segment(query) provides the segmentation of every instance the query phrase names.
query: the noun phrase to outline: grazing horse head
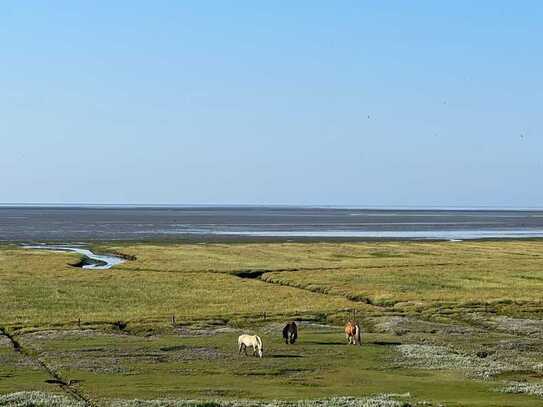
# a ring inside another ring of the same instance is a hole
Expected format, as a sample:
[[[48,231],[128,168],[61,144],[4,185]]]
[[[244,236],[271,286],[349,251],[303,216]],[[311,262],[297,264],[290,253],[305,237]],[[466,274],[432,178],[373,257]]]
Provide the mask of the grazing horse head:
[[[258,343],[257,345],[258,351],[258,355],[261,359],[263,356],[263,345],[260,337],[259,336],[255,336]]]

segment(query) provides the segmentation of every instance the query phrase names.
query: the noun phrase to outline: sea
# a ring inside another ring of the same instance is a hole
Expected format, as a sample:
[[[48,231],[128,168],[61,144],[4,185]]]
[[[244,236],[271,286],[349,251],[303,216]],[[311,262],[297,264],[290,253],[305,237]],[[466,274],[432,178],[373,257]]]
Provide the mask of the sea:
[[[0,205],[0,241],[11,242],[78,242],[127,240],[134,241],[151,241],[174,240],[195,242],[246,241],[303,241],[368,240],[446,240],[453,241],[473,239],[510,239],[543,238],[543,209],[481,208],[382,208],[283,206],[146,206],[112,205]]]

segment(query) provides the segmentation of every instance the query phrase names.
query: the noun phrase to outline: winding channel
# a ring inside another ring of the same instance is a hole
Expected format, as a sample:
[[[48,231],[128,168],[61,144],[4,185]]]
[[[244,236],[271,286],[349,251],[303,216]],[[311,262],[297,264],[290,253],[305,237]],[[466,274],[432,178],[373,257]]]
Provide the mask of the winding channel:
[[[85,269],[103,270],[112,268],[114,266],[124,263],[126,260],[118,256],[107,254],[97,254],[88,249],[77,247],[61,245],[49,245],[44,244],[40,245],[22,245],[23,248],[30,249],[48,250],[58,252],[72,252],[80,254],[83,258],[80,266]]]

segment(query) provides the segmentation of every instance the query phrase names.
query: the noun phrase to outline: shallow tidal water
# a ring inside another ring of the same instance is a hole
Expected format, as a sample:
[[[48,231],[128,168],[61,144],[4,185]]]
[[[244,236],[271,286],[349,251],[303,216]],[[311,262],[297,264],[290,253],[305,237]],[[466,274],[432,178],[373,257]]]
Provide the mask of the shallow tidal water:
[[[0,240],[32,242],[47,241],[75,242],[125,240],[160,240],[167,239],[205,241],[259,240],[297,240],[301,239],[324,240],[342,239],[363,240],[381,239],[452,240],[491,238],[543,238],[543,210],[429,209],[368,209],[342,208],[237,206],[185,207],[164,206],[158,207],[105,206],[30,207],[0,206]]]
[[[23,245],[23,247],[27,249],[44,250],[63,252],[72,252],[77,253],[91,261],[87,264],[82,264],[80,268],[86,269],[103,270],[112,268],[112,267],[123,263],[126,261],[118,256],[103,254],[97,254],[90,250],[83,247],[74,247],[62,245],[52,245],[43,244],[39,245]]]

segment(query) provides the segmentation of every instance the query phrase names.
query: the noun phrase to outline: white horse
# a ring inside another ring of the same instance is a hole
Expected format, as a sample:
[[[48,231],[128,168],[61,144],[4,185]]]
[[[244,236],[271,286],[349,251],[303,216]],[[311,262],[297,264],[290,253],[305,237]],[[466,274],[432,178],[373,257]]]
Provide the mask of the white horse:
[[[262,358],[263,354],[263,347],[262,342],[260,337],[256,335],[250,335],[244,334],[240,335],[238,339],[239,353],[243,350],[246,356],[248,351],[246,351],[247,347],[252,346],[253,348],[253,355],[256,355],[257,351],[259,357]]]

